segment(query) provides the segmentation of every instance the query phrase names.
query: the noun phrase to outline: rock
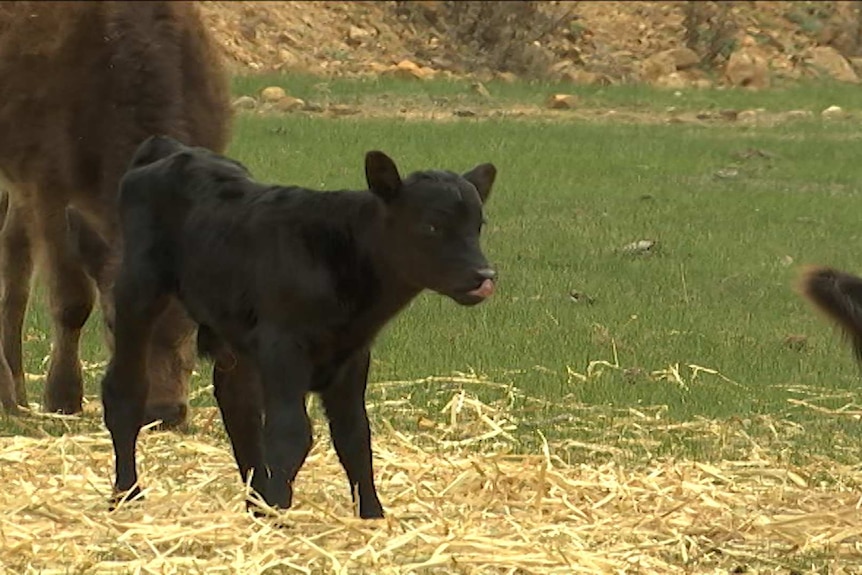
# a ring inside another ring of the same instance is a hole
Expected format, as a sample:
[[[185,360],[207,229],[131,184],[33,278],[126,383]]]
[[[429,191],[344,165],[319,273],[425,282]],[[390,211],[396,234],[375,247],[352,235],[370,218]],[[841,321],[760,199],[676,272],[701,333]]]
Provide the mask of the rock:
[[[663,51],[652,55],[646,59],[641,63],[641,75],[643,80],[650,83],[654,83],[661,78],[669,75],[677,71],[676,64],[673,56],[666,51]]]
[[[862,74],[862,57],[852,57],[848,59],[850,64],[854,71],[858,75]]]
[[[358,114],[360,110],[354,107],[342,104],[334,104],[329,106],[327,110],[333,115],[338,116],[342,116],[353,115]]]
[[[347,41],[348,45],[357,46],[362,44],[374,37],[374,33],[368,30],[355,26],[350,26],[347,36]]]
[[[547,106],[552,109],[574,109],[578,104],[578,100],[577,96],[568,94],[555,94],[548,99]]]
[[[732,109],[724,109],[719,112],[719,116],[723,119],[729,121],[734,121],[738,120],[739,111]]]
[[[312,102],[308,102],[303,106],[303,110],[307,112],[319,113],[325,111],[324,106],[320,104]]]
[[[261,100],[265,103],[273,103],[286,97],[286,91],[282,88],[278,86],[270,86],[265,88],[261,91],[260,96]]]
[[[494,78],[508,84],[514,84],[518,79],[517,75],[511,72],[497,72]]]
[[[708,89],[712,87],[712,81],[707,78],[698,78],[693,81],[691,85],[698,89]]]
[[[676,90],[688,87],[689,85],[688,81],[678,72],[672,72],[653,81],[653,86]]]
[[[830,46],[819,46],[811,49],[809,54],[805,61],[807,65],[813,68],[821,74],[825,74],[834,79],[841,82],[856,83],[860,81],[858,76],[849,62],[834,48]]]
[[[258,103],[256,99],[250,96],[245,95],[237,98],[232,102],[232,108],[236,109],[245,110],[251,110],[256,108]]]
[[[620,251],[625,254],[632,255],[642,255],[656,252],[657,241],[650,239],[643,239],[632,242],[621,247]]]
[[[471,84],[471,90],[481,96],[487,98],[491,97],[490,93],[483,83],[479,82],[475,82]]]
[[[700,62],[700,58],[693,50],[683,47],[679,47],[666,50],[656,53],[644,60],[641,66],[641,73],[643,78],[650,83],[655,83],[681,70],[686,70],[697,66]]]
[[[597,85],[606,86],[611,84],[610,78],[606,75],[575,68],[564,73],[564,78],[572,83],[580,85]]]
[[[782,345],[787,348],[793,351],[802,351],[807,347],[808,341],[807,336],[800,334],[789,334],[783,338]]]
[[[733,179],[739,176],[739,169],[732,167],[725,168],[721,168],[714,173],[714,177],[718,179]]]
[[[280,61],[277,65],[276,68],[280,70],[285,69],[292,69],[301,67],[302,63],[301,59],[291,51],[285,48],[280,48],[278,51]]]
[[[611,83],[610,78],[605,75],[585,70],[571,60],[562,60],[549,67],[548,74],[552,79],[562,82],[569,82],[580,85],[608,85]]]
[[[405,79],[428,79],[432,78],[437,74],[434,69],[426,67],[422,67],[411,61],[406,59],[393,66],[390,66],[383,74]]]
[[[275,109],[282,112],[290,112],[305,108],[305,101],[301,99],[289,96],[285,96],[285,97],[273,103]]]
[[[757,120],[758,114],[756,110],[751,109],[747,110],[744,110],[738,113],[736,117],[738,121],[746,123],[750,123]]]
[[[666,51],[673,60],[676,68],[676,70],[685,70],[697,66],[700,62],[700,56],[692,49],[685,47],[677,47]]]
[[[841,107],[836,105],[833,105],[828,107],[821,112],[821,116],[825,119],[834,119],[839,118],[844,116],[844,111]]]
[[[786,113],[786,117],[790,119],[800,119],[809,118],[813,117],[813,113],[809,110],[791,110]]]
[[[770,83],[770,75],[767,60],[757,52],[748,48],[743,48],[732,53],[725,68],[725,77],[732,86],[759,89],[767,88]]]

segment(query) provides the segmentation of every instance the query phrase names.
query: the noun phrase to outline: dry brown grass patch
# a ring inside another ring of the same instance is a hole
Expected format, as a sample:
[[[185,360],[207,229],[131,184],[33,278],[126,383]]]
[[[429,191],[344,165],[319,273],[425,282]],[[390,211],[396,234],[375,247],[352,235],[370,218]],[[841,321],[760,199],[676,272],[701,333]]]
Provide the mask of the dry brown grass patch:
[[[194,436],[147,430],[139,443],[139,460],[147,499],[107,513],[113,457],[107,432],[38,438],[0,437],[0,564],[7,573],[699,573],[726,573],[728,568],[777,570],[801,556],[815,556],[840,572],[860,563],[862,519],[860,494],[849,487],[862,481],[860,469],[835,466],[831,486],[812,486],[804,469],[791,469],[767,460],[718,462],[663,461],[628,467],[610,461],[596,465],[569,465],[553,455],[553,445],[525,455],[505,452],[506,420],[478,407],[476,399],[463,395],[448,407],[443,422],[418,422],[424,439],[386,427],[375,438],[376,476],[388,517],[380,521],[354,520],[345,480],[322,427],[315,430],[318,440],[297,481],[295,508],[274,519],[256,519],[244,511],[244,493],[228,448],[216,431],[220,423],[214,409],[196,409]],[[475,440],[446,433],[457,413],[475,412]]]

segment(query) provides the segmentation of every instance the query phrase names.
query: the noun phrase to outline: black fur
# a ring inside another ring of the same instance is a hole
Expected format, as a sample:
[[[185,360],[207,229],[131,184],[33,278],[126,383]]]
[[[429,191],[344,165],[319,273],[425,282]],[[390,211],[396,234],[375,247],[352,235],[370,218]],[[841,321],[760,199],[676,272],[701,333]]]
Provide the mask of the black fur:
[[[215,393],[243,480],[252,472],[251,486],[272,506],[287,508],[292,504],[292,482],[312,443],[304,401],[307,392],[319,393],[329,421],[332,439],[363,518],[383,516],[373,479],[369,429],[364,400],[371,345],[378,331],[424,289],[431,289],[470,306],[492,294],[494,276],[479,246],[482,212],[497,171],[486,163],[463,175],[442,171],[417,172],[402,180],[393,161],[380,151],[366,155],[367,191],[319,192],[297,187],[267,186],[254,181],[242,164],[199,148],[189,148],[167,137],[154,137],[140,146],[120,186],[120,216],[125,250],[115,289],[115,351],[103,382],[104,417],[115,444],[117,494],[137,494],[135,447],[146,396],[145,351],[153,323],[172,297],[179,300],[199,325],[198,348],[214,361]]]
[[[806,269],[802,274],[799,284],[799,290],[803,296],[811,302],[814,306],[842,328],[843,333],[849,338],[855,355],[858,361],[862,362],[862,279],[848,273],[827,267],[816,267]]]

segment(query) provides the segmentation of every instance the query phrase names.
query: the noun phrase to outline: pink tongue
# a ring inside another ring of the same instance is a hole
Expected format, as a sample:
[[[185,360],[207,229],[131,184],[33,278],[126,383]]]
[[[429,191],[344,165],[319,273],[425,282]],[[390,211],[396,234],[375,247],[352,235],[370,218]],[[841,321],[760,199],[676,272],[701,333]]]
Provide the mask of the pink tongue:
[[[477,296],[482,298],[486,298],[490,296],[494,293],[495,287],[493,281],[489,279],[485,279],[479,287],[472,291],[468,292],[468,295]]]

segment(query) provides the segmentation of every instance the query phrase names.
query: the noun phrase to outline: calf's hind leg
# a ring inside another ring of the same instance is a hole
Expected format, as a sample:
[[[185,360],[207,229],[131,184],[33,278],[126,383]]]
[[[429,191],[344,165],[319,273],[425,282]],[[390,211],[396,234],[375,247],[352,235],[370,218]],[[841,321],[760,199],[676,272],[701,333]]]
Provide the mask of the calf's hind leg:
[[[137,438],[143,422],[148,391],[147,368],[147,352],[153,326],[170,299],[168,291],[163,287],[155,270],[127,256],[126,262],[121,269],[114,288],[115,304],[115,346],[113,355],[102,383],[102,397],[105,423],[111,435],[115,454],[115,497],[134,498],[138,493],[135,449]]]

